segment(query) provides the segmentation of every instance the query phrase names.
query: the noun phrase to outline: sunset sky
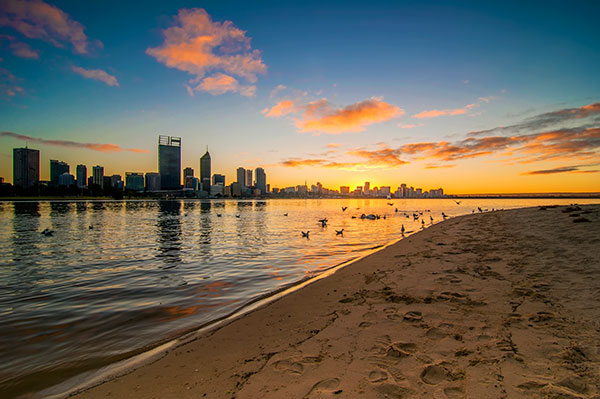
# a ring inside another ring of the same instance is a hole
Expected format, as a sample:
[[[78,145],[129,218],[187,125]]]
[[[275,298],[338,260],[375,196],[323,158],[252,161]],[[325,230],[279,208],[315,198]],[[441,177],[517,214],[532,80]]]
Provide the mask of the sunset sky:
[[[214,173],[225,173],[228,184],[234,180],[236,167],[264,167],[272,188],[320,181],[325,187],[355,186],[369,180],[372,186],[406,184],[425,189],[443,187],[447,193],[568,192],[600,192],[600,1],[546,2],[487,2],[219,1],[143,2],[107,1],[1,1],[0,6],[0,176],[12,182],[12,148],[27,145],[41,151],[41,179],[49,179],[49,159],[67,161],[74,175],[76,164],[103,165],[107,174],[156,171],[158,134],[182,136],[182,168],[190,166],[199,174],[199,160],[208,145]]]

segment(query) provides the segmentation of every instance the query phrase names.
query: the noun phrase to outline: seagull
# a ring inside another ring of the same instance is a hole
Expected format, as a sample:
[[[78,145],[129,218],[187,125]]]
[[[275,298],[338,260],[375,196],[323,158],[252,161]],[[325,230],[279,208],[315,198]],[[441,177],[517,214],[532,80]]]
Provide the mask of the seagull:
[[[404,235],[405,229],[404,225],[402,223],[401,230],[401,234]]]
[[[387,205],[391,206],[395,205],[392,203],[387,203]]]
[[[445,219],[448,217],[443,211],[442,213],[442,217]]]
[[[322,220],[321,223],[321,227],[323,228],[327,227],[327,223],[326,220]]]
[[[221,217],[223,215],[221,213],[217,213],[217,217]]]
[[[282,215],[287,217],[288,215],[288,213],[287,212]]]
[[[303,239],[304,237],[308,239],[309,237],[309,235],[310,231],[306,231],[308,232],[301,232],[302,234]]]
[[[434,220],[432,216],[430,216],[430,220],[432,224],[433,223],[433,219]]]
[[[478,210],[481,214],[483,211],[481,207],[478,207]]]
[[[48,228],[44,229],[41,233],[42,235],[47,236],[52,236],[54,232],[55,231],[48,229],[50,228]]]
[[[321,219],[317,220],[322,223],[325,222],[323,223],[327,223],[328,219],[326,218]]]
[[[348,207],[347,206],[345,207],[340,208],[342,209],[342,212],[346,212],[345,211]]]
[[[236,218],[240,218],[240,214],[236,214]]]
[[[422,226],[426,225],[425,224],[424,220],[422,218],[421,222],[422,220]]]
[[[395,208],[395,212],[398,213],[398,208]]]
[[[458,201],[454,200],[454,202],[458,205],[460,205],[462,201]]]
[[[343,235],[344,229],[340,229],[342,230],[337,231],[339,230],[336,230],[336,235]]]

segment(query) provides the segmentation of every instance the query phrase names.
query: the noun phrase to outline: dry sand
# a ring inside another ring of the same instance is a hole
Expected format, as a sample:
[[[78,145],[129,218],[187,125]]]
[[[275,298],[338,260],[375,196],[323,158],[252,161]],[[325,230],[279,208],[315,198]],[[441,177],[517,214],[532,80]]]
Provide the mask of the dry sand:
[[[361,260],[329,276],[241,318],[197,340],[173,350],[159,360],[76,396],[82,398],[357,398],[600,398],[600,204],[569,212],[564,206],[544,209],[534,208],[463,216],[441,223]],[[582,217],[592,222],[574,222]]]

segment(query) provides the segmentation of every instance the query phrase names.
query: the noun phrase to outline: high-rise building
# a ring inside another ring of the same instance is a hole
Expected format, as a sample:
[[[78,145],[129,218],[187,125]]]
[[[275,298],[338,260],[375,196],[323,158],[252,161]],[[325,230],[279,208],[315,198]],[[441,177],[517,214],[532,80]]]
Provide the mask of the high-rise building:
[[[246,169],[245,174],[246,172],[245,185],[247,187],[252,187],[253,185],[252,177],[253,175],[253,171],[250,169]]]
[[[213,178],[212,183],[213,185],[221,183],[224,187],[225,185],[225,176],[221,174],[213,174]]]
[[[93,184],[100,186],[100,188],[104,188],[104,168],[101,166],[97,165],[93,167],[92,172]]]
[[[81,164],[76,166],[76,177],[77,187],[81,188],[86,187],[87,183],[87,166]]]
[[[365,182],[364,185],[364,193],[365,195],[369,195],[370,193],[370,182]]]
[[[183,171],[184,182],[187,177],[194,177],[194,172],[193,168],[189,167],[186,167]]]
[[[126,177],[125,186],[127,190],[138,191],[143,191],[144,189],[144,175],[141,173],[126,172]]]
[[[236,182],[240,184],[240,186],[245,186],[246,180],[246,172],[244,168],[243,167],[239,167],[236,171],[237,177]]]
[[[39,181],[39,160],[40,154],[39,150],[24,148],[15,148],[13,151],[13,185],[16,187],[27,188],[35,186]]]
[[[211,179],[211,158],[207,148],[206,152],[200,159],[200,180],[202,184],[202,190],[210,193]]]
[[[158,154],[158,164],[162,190],[175,190],[181,188],[181,138],[169,136],[159,135]]]
[[[159,191],[161,190],[161,177],[159,173],[154,172],[150,172],[145,174],[145,183],[146,191],[150,192]]]
[[[267,193],[266,186],[266,175],[264,169],[259,167],[260,168],[256,168],[255,172],[256,182],[256,188],[260,190],[261,194],[265,194]]]
[[[348,195],[350,191],[350,187],[348,186],[340,186],[340,194],[344,195]]]
[[[65,173],[70,173],[70,165],[65,162],[60,161],[56,160],[50,160],[50,184],[57,186],[59,183],[59,176]]]
[[[69,173],[65,172],[58,177],[58,181],[57,185],[62,186],[70,187],[75,184],[75,177]]]

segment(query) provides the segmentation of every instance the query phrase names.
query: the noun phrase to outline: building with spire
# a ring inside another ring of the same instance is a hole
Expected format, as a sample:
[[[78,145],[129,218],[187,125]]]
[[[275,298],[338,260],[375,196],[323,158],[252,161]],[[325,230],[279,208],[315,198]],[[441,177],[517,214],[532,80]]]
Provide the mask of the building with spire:
[[[200,181],[202,185],[202,190],[210,193],[211,179],[211,158],[207,148],[206,152],[200,159]]]

